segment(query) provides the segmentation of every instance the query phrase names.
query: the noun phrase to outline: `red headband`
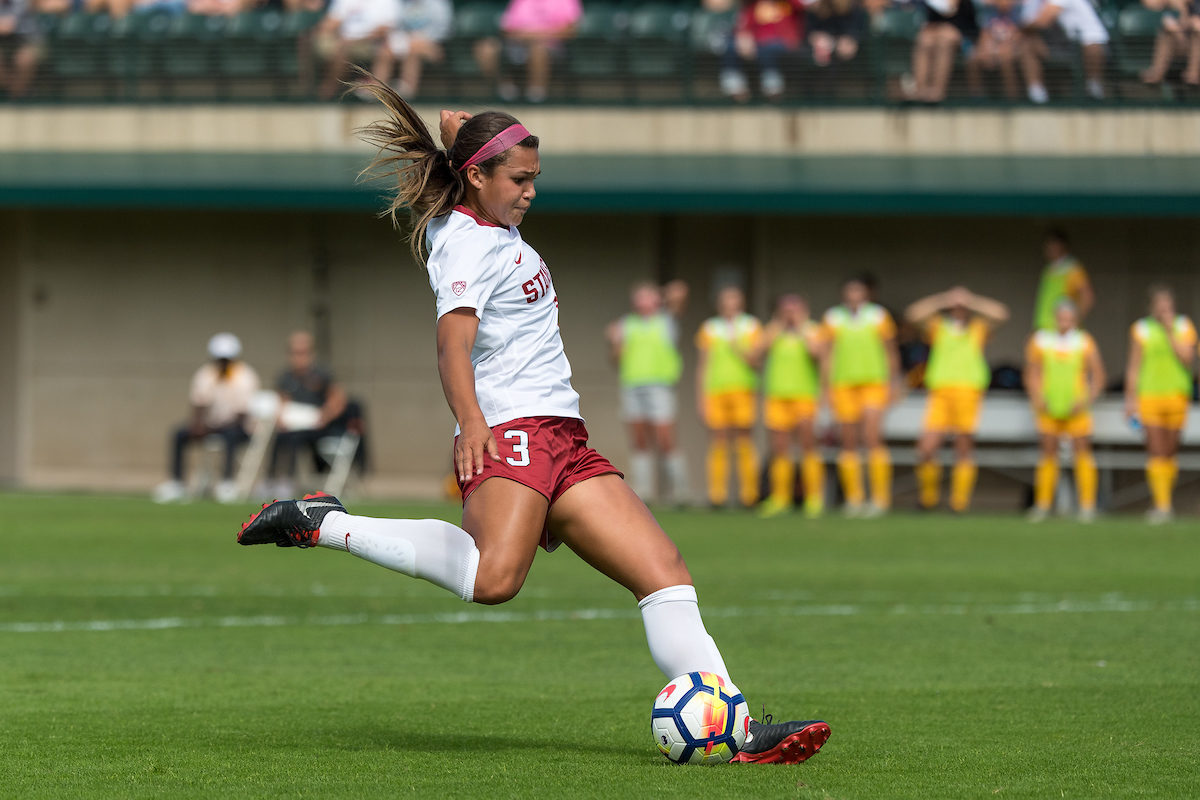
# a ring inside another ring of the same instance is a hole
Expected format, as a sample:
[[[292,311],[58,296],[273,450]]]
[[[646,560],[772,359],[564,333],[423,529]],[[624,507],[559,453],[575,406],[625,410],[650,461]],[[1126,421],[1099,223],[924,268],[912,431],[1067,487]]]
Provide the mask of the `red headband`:
[[[457,169],[461,172],[471,165],[484,162],[506,151],[531,135],[523,125],[516,123],[503,130],[484,145],[462,165]]]

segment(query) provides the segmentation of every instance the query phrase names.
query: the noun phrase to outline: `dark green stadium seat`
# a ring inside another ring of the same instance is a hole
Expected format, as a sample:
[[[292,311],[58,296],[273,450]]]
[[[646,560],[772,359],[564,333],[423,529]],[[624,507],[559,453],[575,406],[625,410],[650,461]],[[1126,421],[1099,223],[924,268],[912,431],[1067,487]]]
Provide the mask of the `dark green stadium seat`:
[[[677,6],[664,4],[655,4],[637,7],[629,14],[629,43],[628,73],[635,79],[678,79],[684,75],[687,65],[687,37],[691,22],[691,14]]]
[[[156,30],[148,33],[161,50],[161,61],[163,73],[170,78],[205,78],[215,76],[216,53],[229,27],[229,18],[223,15],[201,15],[185,14],[172,19],[161,37]]]
[[[577,36],[567,44],[569,54],[567,71],[572,77],[585,79],[596,78],[616,78],[622,75],[622,44],[628,29],[629,12],[620,6],[608,4],[590,4],[584,6],[584,13],[577,28]]]
[[[452,35],[446,45],[446,66],[450,73],[461,78],[474,78],[479,76],[479,67],[474,56],[474,46],[480,40],[498,35],[500,18],[504,8],[494,3],[466,3],[455,8]]]
[[[887,96],[887,86],[890,79],[908,72],[911,66],[913,43],[924,22],[924,14],[917,9],[892,7],[874,15],[871,21],[871,34],[865,56],[870,58],[877,82],[877,90],[881,98]]]
[[[1160,28],[1163,15],[1161,11],[1153,11],[1139,4],[1124,7],[1116,14],[1114,45],[1117,67],[1121,74],[1134,77],[1149,67],[1153,53],[1154,41]]]
[[[246,12],[237,15],[230,20],[223,39],[219,45],[216,56],[218,74],[232,80],[269,77],[272,73],[273,46],[283,39],[283,14],[273,11],[263,12]]]

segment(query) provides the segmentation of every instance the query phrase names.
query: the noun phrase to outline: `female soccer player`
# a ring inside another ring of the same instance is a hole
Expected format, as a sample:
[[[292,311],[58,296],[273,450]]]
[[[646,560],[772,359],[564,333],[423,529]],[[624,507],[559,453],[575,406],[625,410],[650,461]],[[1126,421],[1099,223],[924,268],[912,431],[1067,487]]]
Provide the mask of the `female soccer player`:
[[[1173,292],[1165,286],[1154,286],[1150,291],[1149,315],[1139,320],[1131,327],[1129,352],[1125,380],[1125,411],[1128,419],[1138,419],[1145,430],[1147,453],[1146,473],[1154,505],[1147,515],[1148,521],[1157,524],[1172,519],[1172,492],[1178,469],[1177,458],[1181,432],[1185,423],[1192,386],[1192,366],[1197,337],[1196,331],[1190,319],[1176,312]]]
[[[513,117],[502,112],[441,112],[441,150],[415,111],[390,88],[373,82],[370,89],[387,107],[389,118],[368,127],[364,137],[380,148],[375,172],[396,181],[389,212],[395,223],[405,207],[412,216],[411,250],[425,265],[437,304],[437,363],[446,398],[460,428],[452,453],[465,504],[462,528],[440,520],[379,519],[350,515],[335,498],[322,494],[268,504],[240,530],[239,543],[340,549],[380,565],[433,583],[468,601],[497,605],[514,597],[522,586],[540,544],[549,551],[562,541],[592,566],[630,590],[639,602],[652,658],[668,677],[700,670],[728,676],[722,656],[702,623],[689,573],[675,545],[605,457],[589,447],[559,330],[558,298],[548,266],[517,230],[536,196],[534,182],[540,171],[538,140]],[[820,720],[767,725],[754,721],[746,747],[734,760],[746,762],[798,762],[816,753],[830,733]]]
[[[759,320],[744,311],[745,298],[741,288],[726,286],[719,290],[716,297],[717,315],[704,322],[696,336],[699,359],[696,378],[700,414],[711,434],[707,462],[709,503],[716,507],[724,506],[728,499],[730,445],[735,449],[740,501],[744,507],[753,506],[759,499],[757,458],[752,437],[752,429],[755,423],[755,396],[758,380],[753,359],[762,330]]]
[[[1091,446],[1092,422],[1091,407],[1102,391],[1105,379],[1102,361],[1093,338],[1079,328],[1076,308],[1070,301],[1061,300],[1055,310],[1056,329],[1052,331],[1037,330],[1029,340],[1026,356],[1025,385],[1035,413],[1040,437],[1041,456],[1035,472],[1035,504],[1029,515],[1031,521],[1040,522],[1049,515],[1059,474],[1058,450],[1060,438],[1071,438],[1075,453],[1074,468],[1080,520],[1086,522],[1094,519],[1096,506],[1097,470]]]
[[[685,309],[688,292],[687,284],[677,279],[662,287],[650,282],[636,283],[631,293],[631,312],[610,325],[606,332],[613,359],[618,366],[621,389],[622,412],[628,424],[633,450],[630,463],[631,487],[645,501],[653,496],[656,475],[655,450],[663,458],[667,481],[667,494],[674,503],[681,504],[687,501],[686,464],[683,453],[677,449],[675,427],[677,403],[676,388],[682,369],[682,357],[678,348],[678,319]]]
[[[822,385],[828,389],[834,418],[840,426],[842,448],[838,460],[838,470],[846,500],[846,513],[851,516],[880,516],[890,508],[892,473],[890,457],[882,433],[884,411],[900,396],[900,372],[895,323],[886,309],[869,301],[868,283],[865,278],[853,278],[843,285],[843,304],[826,311],[824,319],[824,337],[827,343],[822,361]],[[872,503],[865,507],[861,462],[858,450],[860,441],[867,447]]]
[[[958,513],[968,509],[977,474],[974,458],[974,438],[978,425],[983,395],[990,381],[990,372],[984,354],[984,345],[992,330],[1005,322],[1009,315],[1007,307],[998,301],[975,294],[962,286],[923,298],[910,305],[905,314],[908,320],[922,329],[932,345],[925,375],[925,384],[928,390],[927,408],[922,435],[918,443],[918,463],[916,467],[921,507],[928,510],[939,505],[941,465],[935,458],[945,435],[953,435],[956,458],[951,478],[950,509]]]
[[[793,504],[795,468],[792,452],[793,441],[798,441],[802,452],[802,477],[805,515],[811,517],[821,516],[824,506],[824,466],[816,443],[815,424],[819,395],[818,366],[823,346],[819,324],[811,320],[807,303],[800,295],[788,294],[779,298],[774,317],[767,325],[755,361],[765,358],[764,375],[764,421],[769,434],[772,453],[770,465],[770,495],[762,505],[761,515],[769,517],[789,512]]]

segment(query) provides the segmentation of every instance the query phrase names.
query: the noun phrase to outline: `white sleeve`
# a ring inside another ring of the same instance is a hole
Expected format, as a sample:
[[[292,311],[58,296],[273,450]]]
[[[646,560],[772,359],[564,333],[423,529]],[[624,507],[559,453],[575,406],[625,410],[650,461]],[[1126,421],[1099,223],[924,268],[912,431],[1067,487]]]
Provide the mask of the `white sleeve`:
[[[435,294],[438,319],[451,311],[461,308],[473,308],[476,316],[481,318],[483,308],[496,289],[501,279],[501,264],[499,248],[494,242],[475,237],[458,237],[447,247],[437,247],[430,254],[428,263],[431,285]]]

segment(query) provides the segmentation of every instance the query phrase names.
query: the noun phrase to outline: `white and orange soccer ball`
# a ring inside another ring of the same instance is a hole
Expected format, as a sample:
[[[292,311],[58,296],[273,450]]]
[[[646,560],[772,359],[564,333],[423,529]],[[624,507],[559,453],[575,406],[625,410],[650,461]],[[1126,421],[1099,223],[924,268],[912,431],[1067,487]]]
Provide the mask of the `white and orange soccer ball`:
[[[651,723],[656,745],[663,755],[675,763],[714,764],[729,762],[745,744],[750,720],[747,703],[740,691],[727,680],[713,673],[694,672],[678,677],[669,682],[658,695],[654,704]]]

